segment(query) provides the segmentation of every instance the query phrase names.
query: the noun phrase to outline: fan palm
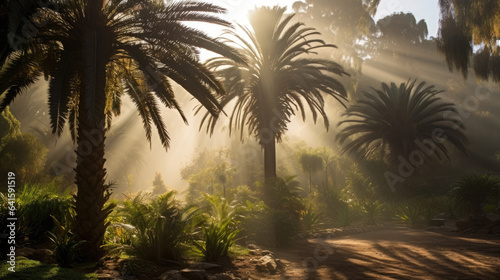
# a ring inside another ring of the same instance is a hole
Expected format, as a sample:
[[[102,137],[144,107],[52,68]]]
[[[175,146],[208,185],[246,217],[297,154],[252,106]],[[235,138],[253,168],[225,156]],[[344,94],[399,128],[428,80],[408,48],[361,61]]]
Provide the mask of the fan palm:
[[[426,159],[449,157],[449,147],[444,144],[446,140],[455,147],[464,152],[467,141],[464,131],[465,127],[459,118],[453,117],[457,111],[454,104],[444,101],[437,95],[442,91],[438,91],[432,86],[426,86],[424,81],[417,85],[413,82],[402,83],[399,87],[394,83],[390,85],[382,83],[382,90],[374,89],[374,94],[366,94],[364,99],[359,100],[357,104],[352,105],[344,114],[348,119],[341,121],[339,125],[346,124],[337,137],[342,144],[353,135],[357,136],[344,146],[344,151],[357,155],[366,156],[375,151],[383,150],[390,164],[395,165],[400,156],[408,160],[412,151],[419,151]],[[426,144],[426,150],[421,151]]]
[[[102,253],[99,249],[107,226],[104,222],[112,207],[102,209],[109,196],[104,183],[106,172],[104,165],[104,140],[113,116],[120,114],[121,98],[124,94],[130,96],[142,119],[147,139],[151,141],[152,125],[156,126],[162,144],[167,149],[170,138],[160,114],[160,104],[177,110],[186,123],[186,119],[175,98],[171,83],[175,82],[188,91],[212,114],[218,114],[219,106],[213,92],[222,93],[223,87],[208,69],[199,62],[197,49],[202,48],[238,60],[232,49],[194,28],[187,26],[185,22],[204,22],[230,27],[229,23],[217,16],[225,10],[215,5],[198,2],[169,2],[149,0],[56,0],[53,10],[46,7],[38,9],[44,23],[34,37],[30,38],[20,51],[11,51],[0,75],[0,92],[2,98],[1,111],[30,85],[43,73],[49,81],[49,103],[52,132],[60,135],[67,121],[77,148],[76,183],[78,187],[76,198],[76,219],[74,230],[79,239],[86,240],[85,248],[90,258],[96,258]]]
[[[314,122],[320,114],[327,129],[330,123],[324,109],[325,100],[322,94],[327,94],[342,102],[346,95],[345,89],[333,76],[346,74],[340,65],[330,60],[310,57],[316,49],[334,48],[334,45],[327,44],[316,36],[321,34],[313,28],[307,28],[301,23],[291,23],[294,15],[284,15],[285,9],[278,7],[261,7],[251,12],[250,17],[251,29],[240,25],[241,33],[230,30],[225,34],[225,42],[239,48],[242,58],[247,62],[243,64],[226,57],[216,57],[206,62],[208,67],[216,72],[226,86],[227,95],[221,96],[221,105],[226,106],[235,99],[235,106],[230,116],[230,130],[239,129],[243,138],[243,130],[247,126],[249,133],[255,136],[264,150],[264,161],[265,179],[268,184],[276,178],[276,141],[280,142],[292,115],[299,111],[304,120],[307,105],[310,109]],[[213,132],[218,116],[213,117],[206,113],[200,127],[207,123],[207,131]]]

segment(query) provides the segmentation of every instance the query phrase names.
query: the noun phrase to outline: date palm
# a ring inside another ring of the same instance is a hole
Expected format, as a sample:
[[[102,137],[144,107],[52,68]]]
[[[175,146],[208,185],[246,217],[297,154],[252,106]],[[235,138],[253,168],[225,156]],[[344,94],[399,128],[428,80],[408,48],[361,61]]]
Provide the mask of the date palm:
[[[224,36],[226,44],[238,47],[242,58],[247,62],[243,64],[226,57],[215,57],[207,62],[208,67],[217,73],[226,87],[227,95],[220,96],[222,106],[226,106],[233,101],[235,105],[230,116],[230,130],[240,130],[242,138],[245,126],[251,135],[255,136],[264,150],[264,167],[265,179],[268,184],[276,178],[276,153],[275,146],[286,132],[291,116],[299,112],[304,120],[308,106],[315,122],[319,114],[323,117],[325,128],[330,125],[324,108],[325,100],[323,94],[329,95],[342,103],[346,95],[345,87],[333,77],[345,74],[343,68],[335,62],[313,56],[315,50],[335,47],[318,38],[319,33],[313,28],[307,28],[301,23],[292,23],[293,15],[284,15],[285,9],[278,7],[261,7],[251,12],[250,17],[251,28],[240,26],[241,32],[230,30]],[[207,124],[207,131],[213,132],[218,116],[213,117],[206,113],[201,125]]]
[[[198,59],[198,47],[238,60],[232,49],[202,32],[185,24],[185,22],[204,22],[230,27],[229,23],[217,16],[225,10],[215,5],[199,2],[170,2],[146,0],[55,0],[53,8],[38,8],[44,23],[33,37],[18,51],[11,52],[0,74],[1,111],[9,104],[43,73],[49,81],[49,109],[52,132],[60,135],[67,122],[77,147],[76,183],[78,188],[75,205],[76,215],[74,230],[79,239],[87,241],[85,247],[88,258],[98,259],[106,227],[105,220],[113,206],[103,208],[109,196],[105,184],[106,171],[104,167],[105,137],[113,116],[120,114],[122,94],[127,94],[135,105],[142,119],[147,139],[151,140],[152,126],[156,127],[161,142],[166,149],[169,144],[169,136],[160,113],[161,105],[177,110],[185,122],[185,117],[176,100],[172,87],[173,82],[180,85],[203,105],[212,114],[218,114],[219,106],[214,92],[222,94],[223,86]]]
[[[373,152],[382,150],[391,165],[396,165],[401,155],[407,161],[413,151],[419,151],[426,159],[435,158],[440,159],[449,157],[449,147],[445,142],[449,143],[464,152],[467,141],[464,131],[465,127],[458,117],[456,106],[452,103],[444,101],[437,95],[442,92],[437,90],[432,86],[426,86],[424,81],[417,85],[413,82],[402,83],[399,87],[393,82],[389,85],[382,83],[382,89],[373,89],[373,93],[367,94],[355,104],[348,108],[344,114],[347,118],[339,123],[339,126],[345,124],[337,138],[341,143],[348,142],[344,147],[344,151],[360,156],[366,156]],[[422,145],[426,145],[427,149],[422,150]],[[350,137],[354,135],[354,140]]]

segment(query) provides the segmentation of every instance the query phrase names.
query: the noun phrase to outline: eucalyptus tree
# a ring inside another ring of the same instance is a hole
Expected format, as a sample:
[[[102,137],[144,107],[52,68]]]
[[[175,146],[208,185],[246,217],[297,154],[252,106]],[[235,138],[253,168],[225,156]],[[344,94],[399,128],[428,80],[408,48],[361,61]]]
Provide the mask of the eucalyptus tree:
[[[497,39],[500,35],[500,22],[497,17],[500,12],[500,0],[473,0],[469,1],[451,0],[440,0],[439,3],[441,11],[440,16],[440,25],[438,33],[438,50],[444,54],[450,70],[459,70],[465,78],[472,65],[477,77],[486,80],[491,78],[496,82],[500,82],[500,46]]]
[[[285,15],[285,8],[276,7],[260,7],[250,13],[250,27],[239,26],[241,31],[229,30],[225,35],[225,42],[229,45],[239,48],[240,55],[246,63],[239,63],[231,58],[217,57],[207,60],[207,66],[217,73],[226,88],[227,94],[220,97],[222,107],[227,107],[234,100],[234,107],[229,117],[230,132],[235,129],[241,132],[240,137],[243,137],[245,129],[258,140],[264,151],[264,172],[267,185],[276,178],[276,142],[280,141],[286,132],[290,118],[298,112],[304,118],[308,107],[315,123],[319,115],[323,118],[325,127],[329,127],[328,116],[324,109],[325,102],[324,95],[331,96],[342,104],[346,95],[345,89],[335,76],[345,75],[343,68],[333,61],[314,56],[316,50],[320,49],[335,48],[335,45],[327,44],[319,37],[320,33],[313,28],[305,27],[303,23],[293,22],[294,14]],[[200,126],[207,125],[207,131],[213,132],[219,117],[206,114]]]
[[[239,60],[232,49],[195,28],[188,26],[185,22],[204,22],[228,27],[232,25],[218,16],[226,11],[218,6],[201,2],[170,2],[147,0],[53,0],[50,7],[39,7],[35,17],[27,20],[40,22],[36,35],[28,38],[20,49],[11,48],[0,73],[0,92],[2,100],[0,106],[2,110],[34,83],[42,73],[49,82],[49,109],[52,132],[60,136],[67,122],[76,145],[76,184],[78,188],[75,205],[76,214],[74,232],[80,240],[86,240],[85,250],[89,258],[96,259],[103,253],[100,249],[106,228],[105,220],[114,205],[104,206],[110,194],[105,183],[105,138],[113,117],[120,114],[123,94],[129,95],[142,119],[147,140],[151,141],[152,125],[156,127],[161,142],[167,150],[170,138],[160,112],[161,106],[177,110],[186,123],[186,118],[177,101],[171,83],[179,84],[205,107],[212,114],[218,114],[220,108],[214,93],[223,94],[223,86],[198,58],[198,49],[205,49],[234,59]],[[17,8],[16,1],[9,1],[6,9],[9,13]]]

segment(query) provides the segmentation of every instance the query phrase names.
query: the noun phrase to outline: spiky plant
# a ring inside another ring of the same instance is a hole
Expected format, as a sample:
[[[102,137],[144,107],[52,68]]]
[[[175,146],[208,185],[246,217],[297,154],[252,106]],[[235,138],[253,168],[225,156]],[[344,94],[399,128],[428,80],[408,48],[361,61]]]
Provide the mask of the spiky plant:
[[[438,159],[449,158],[449,144],[465,153],[467,140],[464,131],[465,127],[459,118],[456,118],[457,109],[453,103],[444,101],[437,95],[442,92],[437,90],[432,86],[426,86],[425,81],[418,84],[414,81],[403,83],[398,86],[394,83],[388,84],[382,82],[381,89],[373,89],[373,93],[368,93],[355,104],[349,107],[343,115],[347,118],[338,124],[344,126],[336,138],[344,145],[343,150],[358,156],[366,157],[376,151],[383,151],[391,165],[396,165],[402,156],[407,161],[412,152],[419,152],[420,156],[426,159]]]

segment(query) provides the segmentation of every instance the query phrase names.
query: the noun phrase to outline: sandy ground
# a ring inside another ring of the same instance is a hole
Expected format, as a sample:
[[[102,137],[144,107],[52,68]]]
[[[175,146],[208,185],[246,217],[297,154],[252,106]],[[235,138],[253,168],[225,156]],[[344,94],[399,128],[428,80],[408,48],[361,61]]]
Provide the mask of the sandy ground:
[[[376,231],[362,233],[326,240],[312,239],[301,241],[294,248],[275,252],[276,257],[286,261],[287,267],[283,275],[262,275],[239,266],[237,275],[248,275],[253,279],[500,279],[500,235],[486,234],[469,234],[431,231],[407,228],[402,226],[393,226]]]

